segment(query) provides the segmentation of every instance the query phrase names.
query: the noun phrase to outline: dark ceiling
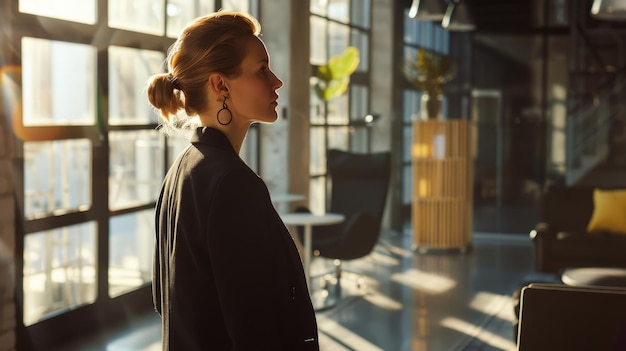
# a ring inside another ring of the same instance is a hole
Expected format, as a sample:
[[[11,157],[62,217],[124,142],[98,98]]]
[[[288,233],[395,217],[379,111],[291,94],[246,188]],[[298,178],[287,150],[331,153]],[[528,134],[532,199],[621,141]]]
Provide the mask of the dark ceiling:
[[[476,25],[476,32],[480,33],[501,34],[538,34],[542,33],[567,34],[573,24],[581,24],[586,28],[605,28],[626,33],[626,21],[617,22],[613,21],[598,21],[591,18],[589,13],[593,0],[467,0],[460,0],[467,3],[469,11]],[[413,0],[404,0],[405,6],[409,9]],[[443,0],[447,3],[453,0]]]
[[[534,27],[534,0],[466,0],[470,13],[476,25],[476,30],[480,32],[505,33],[509,34],[514,33],[523,33],[532,32]]]

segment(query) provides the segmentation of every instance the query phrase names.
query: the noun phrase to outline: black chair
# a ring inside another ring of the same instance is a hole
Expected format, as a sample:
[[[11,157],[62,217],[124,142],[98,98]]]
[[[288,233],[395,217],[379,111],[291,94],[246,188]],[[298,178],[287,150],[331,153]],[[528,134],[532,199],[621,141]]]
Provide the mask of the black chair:
[[[391,152],[384,152],[368,154],[357,154],[330,148],[327,152],[327,165],[329,185],[329,199],[327,212],[344,214],[346,220],[338,225],[318,226],[313,228],[312,247],[314,255],[335,260],[335,271],[337,299],[341,296],[341,279],[342,273],[341,260],[351,260],[364,257],[371,253],[379,239],[389,184],[391,168]],[[296,212],[306,212],[308,208],[300,207]],[[302,228],[298,228],[298,232],[302,238]]]

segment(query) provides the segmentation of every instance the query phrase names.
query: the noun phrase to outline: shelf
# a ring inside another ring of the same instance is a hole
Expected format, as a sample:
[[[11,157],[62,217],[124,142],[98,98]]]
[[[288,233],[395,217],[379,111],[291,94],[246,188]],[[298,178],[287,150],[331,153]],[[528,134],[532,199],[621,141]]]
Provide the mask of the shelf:
[[[452,120],[418,121],[414,122],[413,169],[413,192],[412,215],[414,247],[420,252],[433,248],[440,249],[459,249],[463,250],[471,244],[472,214],[472,187],[473,165],[471,149],[471,140],[472,126],[470,120]]]

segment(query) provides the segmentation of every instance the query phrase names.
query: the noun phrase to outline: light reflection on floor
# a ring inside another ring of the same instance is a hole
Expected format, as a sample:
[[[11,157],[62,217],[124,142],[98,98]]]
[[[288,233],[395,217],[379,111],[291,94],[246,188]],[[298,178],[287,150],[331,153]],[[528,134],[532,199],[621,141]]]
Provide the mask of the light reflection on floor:
[[[479,350],[483,351],[502,350],[514,350],[511,327],[512,307],[509,296],[533,269],[533,256],[531,243],[527,236],[508,234],[496,235],[475,233],[473,249],[466,253],[418,254],[409,251],[413,241],[409,235],[388,235],[369,257],[343,263],[344,270],[364,276],[362,284],[357,286],[353,273],[344,275],[341,301],[336,307],[318,313],[321,351],[359,350],[419,351]],[[80,348],[80,350],[157,350],[160,333],[159,318],[153,314],[143,326],[129,330],[123,334],[108,339],[104,348]],[[313,268],[315,274],[332,272],[332,262],[316,257]],[[498,329],[489,329],[489,321],[503,321]],[[479,341],[484,346],[478,349],[466,347]]]

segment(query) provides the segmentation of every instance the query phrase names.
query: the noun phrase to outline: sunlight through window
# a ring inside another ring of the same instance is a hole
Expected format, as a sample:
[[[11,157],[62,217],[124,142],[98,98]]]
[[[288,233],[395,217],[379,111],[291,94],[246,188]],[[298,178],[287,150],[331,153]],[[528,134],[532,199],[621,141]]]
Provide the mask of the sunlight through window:
[[[488,344],[500,350],[507,351],[512,351],[516,350],[516,346],[514,342],[510,340],[486,330],[473,324],[467,322],[453,317],[449,317],[442,320],[441,325],[448,328],[453,329],[475,338],[479,339]]]
[[[482,291],[484,292],[478,292],[474,298],[470,302],[469,306],[473,309],[489,315],[496,315],[498,318],[512,322],[514,318],[512,303],[510,297],[505,295],[501,295]]]
[[[440,275],[421,271],[415,269],[411,269],[401,273],[392,275],[391,280],[405,285],[415,290],[421,291],[433,294],[441,294],[453,288],[457,284],[454,280]]]

